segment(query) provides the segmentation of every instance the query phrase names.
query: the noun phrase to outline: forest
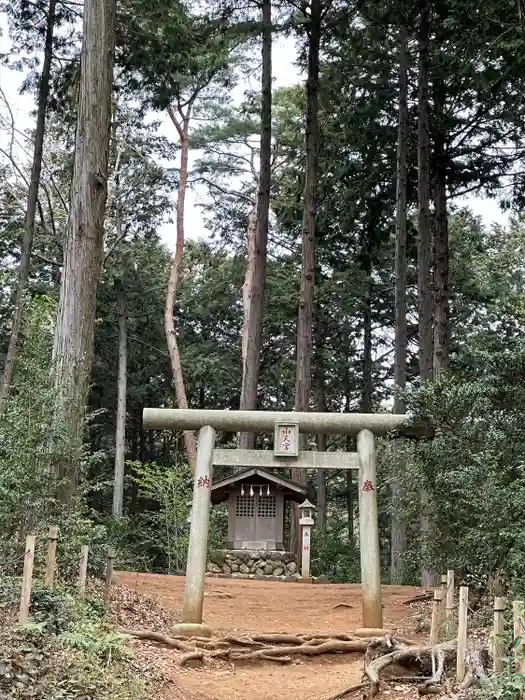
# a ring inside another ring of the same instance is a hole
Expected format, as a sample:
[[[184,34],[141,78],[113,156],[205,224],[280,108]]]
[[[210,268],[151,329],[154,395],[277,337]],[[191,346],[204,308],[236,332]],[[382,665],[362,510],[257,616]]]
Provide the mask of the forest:
[[[51,524],[68,533],[68,546],[61,554],[62,571],[71,571],[82,542],[99,552],[114,546],[121,570],[172,574],[185,570],[196,441],[195,434],[146,431],[141,420],[144,407],[407,413],[433,427],[432,440],[379,440],[378,487],[382,582],[429,586],[440,571],[452,568],[475,589],[524,593],[525,433],[525,217],[525,6],[512,0],[369,0],[206,0],[200,3],[171,0],[13,0],[0,3],[2,81],[15,72],[34,105],[30,129],[21,128],[5,86],[0,88],[0,571],[7,572],[29,533],[46,533]],[[360,581],[356,481],[351,471],[290,471],[317,507],[312,547],[312,571],[336,584]],[[291,50],[297,85],[275,86],[274,47],[284,40]],[[219,433],[219,447],[268,448],[268,436]],[[311,434],[307,449],[355,451],[355,439]],[[463,203],[489,200],[506,213],[505,223],[491,223]],[[219,547],[226,537],[226,510],[213,508],[209,548]],[[192,192],[206,229],[189,231],[187,192]],[[292,550],[295,546],[297,510],[286,521]],[[103,569],[102,553],[90,563],[95,574]]]

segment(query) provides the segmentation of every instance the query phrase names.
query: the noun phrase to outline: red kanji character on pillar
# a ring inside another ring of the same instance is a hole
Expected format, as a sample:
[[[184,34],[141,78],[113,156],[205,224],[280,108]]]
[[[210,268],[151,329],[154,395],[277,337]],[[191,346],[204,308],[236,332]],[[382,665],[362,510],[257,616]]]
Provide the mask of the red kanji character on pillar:
[[[369,480],[364,480],[363,486],[361,490],[364,492],[369,492],[374,490],[374,488],[371,481]]]
[[[210,488],[211,483],[210,479],[207,475],[205,476],[199,477],[198,482],[198,487],[203,488]]]

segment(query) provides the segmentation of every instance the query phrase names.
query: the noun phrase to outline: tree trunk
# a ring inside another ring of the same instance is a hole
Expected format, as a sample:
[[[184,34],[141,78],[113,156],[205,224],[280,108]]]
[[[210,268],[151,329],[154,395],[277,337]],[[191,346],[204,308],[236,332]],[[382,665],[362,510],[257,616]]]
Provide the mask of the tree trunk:
[[[418,45],[419,72],[418,77],[418,201],[419,223],[418,248],[419,274],[419,345],[420,373],[421,380],[425,382],[432,378],[433,368],[432,286],[431,279],[431,229],[430,206],[430,154],[429,131],[429,81],[428,72],[430,29],[430,10],[428,0],[421,0],[421,12]],[[424,562],[426,549],[425,542],[429,532],[428,499],[426,493],[421,492],[421,505],[420,528],[423,547],[422,557]],[[422,585],[426,587],[432,584],[432,574],[424,565],[422,569]]]
[[[11,388],[24,310],[25,297],[29,276],[29,272],[35,227],[35,222],[42,165],[43,147],[48,97],[49,97],[51,67],[53,55],[53,41],[56,13],[56,0],[50,0],[47,15],[44,57],[39,87],[33,159],[24,226],[24,231],[15,302],[10,338],[5,362],[2,383],[0,387],[0,415],[4,411]]]
[[[352,470],[346,470],[346,500],[347,520],[348,542],[353,547],[355,543],[354,532],[354,498],[353,491],[354,487],[353,472]],[[350,436],[346,436],[345,443],[345,449],[348,453],[356,449],[355,444],[355,440]],[[345,407],[345,412],[350,412],[350,389],[348,386]]]
[[[317,500],[317,527],[320,534],[325,536],[326,532],[327,512],[327,484],[328,470],[319,468],[318,473]],[[324,434],[318,434],[316,442],[317,446],[317,451],[321,452],[325,452],[327,448],[326,435]],[[322,410],[319,406],[320,412]]]
[[[243,312],[244,316],[242,334],[242,352],[243,374],[243,385],[245,380],[248,342],[249,332],[249,323],[255,263],[255,245],[257,221],[257,204],[256,202],[249,216],[247,234],[247,262],[245,276],[245,280],[243,286]]]
[[[258,190],[256,226],[252,252],[252,261],[248,260],[248,268],[252,264],[251,287],[248,293],[249,309],[246,339],[245,358],[243,362],[243,376],[240,406],[241,410],[256,410],[257,403],[264,304],[264,292],[266,272],[267,244],[268,235],[271,179],[272,91],[272,31],[271,0],[262,0],[262,91],[260,153],[260,172]],[[250,433],[241,433],[239,437],[239,447],[249,449],[254,447],[254,435]]]
[[[422,0],[422,5],[419,34],[418,119],[418,201],[419,223],[418,248],[419,276],[419,343],[420,377],[425,382],[432,377],[433,365],[432,290],[431,229],[430,200],[430,153],[429,130],[429,78],[428,73],[430,25],[428,0]]]
[[[60,498],[68,502],[74,490],[82,435],[82,425],[92,363],[96,298],[103,253],[104,223],[107,187],[115,33],[116,0],[86,0],[84,5],[80,87],[78,110],[75,155],[68,226],[54,346],[54,359],[56,368],[57,406],[57,425],[62,431],[62,439],[65,435],[74,453],[59,471],[65,479],[65,486]]]
[[[123,513],[124,477],[125,464],[126,418],[127,352],[127,322],[125,293],[122,283],[119,279],[116,284],[118,305],[118,388],[116,434],[113,504],[113,516],[117,518],[121,517]]]
[[[325,320],[322,314],[322,310],[318,308],[316,315],[316,355],[315,359],[316,395],[317,410],[320,412],[327,412],[325,386],[325,364],[324,347],[326,335],[328,331]],[[317,497],[317,528],[323,536],[326,532],[327,490],[327,480],[329,473],[327,469],[318,469]],[[327,448],[326,434],[317,434],[316,438],[317,450],[324,452]]]
[[[354,510],[353,487],[353,470],[346,470],[346,493],[347,515],[348,542],[353,546],[354,544]]]
[[[446,183],[446,152],[443,120],[444,116],[444,81],[438,80],[434,94],[435,116],[436,125],[434,139],[434,223],[435,281],[434,355],[433,364],[434,375],[435,379],[448,367],[449,359],[450,328],[449,293],[448,281],[449,273],[449,250],[447,204]]]
[[[407,187],[408,183],[407,166],[407,149],[409,130],[409,121],[407,101],[408,81],[408,41],[406,28],[402,27],[400,34],[399,77],[398,133],[397,156],[396,229],[395,248],[395,361],[394,384],[394,413],[405,413],[405,405],[401,394],[406,386],[407,346],[407,305],[406,301],[407,285]],[[391,523],[391,584],[401,584],[403,580],[403,558],[406,547],[406,527],[400,515],[401,505],[401,495],[399,479],[401,467],[400,461],[401,449],[400,441],[393,444],[395,472],[391,487],[392,510]]]
[[[373,401],[373,370],[372,347],[372,312],[371,303],[373,291],[372,266],[371,260],[368,264],[367,277],[367,289],[364,301],[363,322],[363,366],[362,385],[360,407],[361,413],[371,413]]]
[[[301,277],[297,332],[297,341],[295,407],[295,411],[308,411],[311,385],[311,368],[313,307],[315,276],[315,226],[316,222],[319,132],[318,115],[319,61],[321,30],[321,0],[312,0],[310,8],[308,60],[308,71],[306,87],[306,172],[303,209]],[[298,510],[295,505],[292,512],[291,531],[291,550],[300,556],[300,543],[298,517]],[[307,474],[305,470],[292,469],[292,479],[303,484],[307,483]],[[302,444],[305,444],[306,436],[302,436]]]
[[[171,266],[166,295],[165,314],[165,332],[172,370],[173,380],[177,402],[179,409],[187,409],[188,405],[180,356],[176,334],[174,315],[174,309],[180,273],[180,266],[182,259],[184,247],[184,221],[185,201],[188,179],[188,167],[189,145],[188,140],[189,126],[192,105],[190,104],[184,117],[179,120],[174,110],[170,107],[168,113],[179,134],[181,154],[180,175],[176,209],[176,224],[177,234],[176,247]],[[194,432],[186,431],[184,435],[185,448],[191,469],[195,470],[197,447]]]

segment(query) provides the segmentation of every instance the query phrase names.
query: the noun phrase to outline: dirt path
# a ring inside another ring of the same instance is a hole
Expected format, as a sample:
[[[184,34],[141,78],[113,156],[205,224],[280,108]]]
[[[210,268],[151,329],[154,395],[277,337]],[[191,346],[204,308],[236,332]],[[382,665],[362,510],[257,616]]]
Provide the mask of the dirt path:
[[[218,632],[295,632],[346,633],[361,627],[361,610],[360,587],[356,585],[314,585],[246,580],[208,578],[206,582],[204,620]],[[362,655],[325,656],[314,659],[303,659],[286,666],[270,664],[212,668],[201,670],[176,670],[178,684],[190,691],[191,697],[200,700],[293,700],[324,700],[349,685],[360,680],[362,669]],[[160,602],[166,608],[181,610],[184,584],[184,578],[143,574],[118,573],[118,582]],[[385,586],[383,592],[385,627],[406,630],[409,611],[402,601],[418,592],[416,588]],[[165,700],[176,700],[178,693],[173,693],[173,699],[168,695]]]

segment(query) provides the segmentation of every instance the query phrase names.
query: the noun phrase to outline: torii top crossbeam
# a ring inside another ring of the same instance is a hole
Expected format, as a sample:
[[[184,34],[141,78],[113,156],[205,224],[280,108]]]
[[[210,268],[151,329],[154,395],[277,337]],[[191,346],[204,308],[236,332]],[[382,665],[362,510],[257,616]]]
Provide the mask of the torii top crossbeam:
[[[217,430],[232,432],[266,432],[273,431],[275,423],[280,422],[297,423],[301,433],[316,434],[339,434],[355,436],[363,430],[369,430],[376,436],[385,435],[392,432],[409,437],[419,437],[430,434],[428,427],[414,423],[408,414],[379,414],[339,413],[250,411],[193,409],[167,409],[145,408],[143,412],[143,424],[145,429],[170,430],[197,430],[207,425]]]

